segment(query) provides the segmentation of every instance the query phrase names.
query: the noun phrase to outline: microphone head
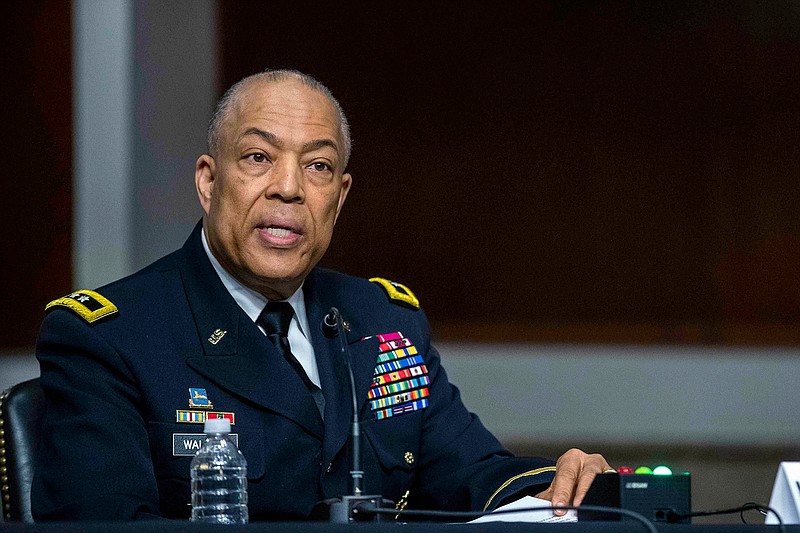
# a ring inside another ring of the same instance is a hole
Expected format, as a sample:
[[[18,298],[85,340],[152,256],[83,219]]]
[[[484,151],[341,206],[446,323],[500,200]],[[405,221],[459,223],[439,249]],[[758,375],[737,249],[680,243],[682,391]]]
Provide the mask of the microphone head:
[[[338,334],[338,324],[340,317],[338,309],[334,307],[332,307],[322,320],[321,327],[324,335],[329,338],[335,338]]]

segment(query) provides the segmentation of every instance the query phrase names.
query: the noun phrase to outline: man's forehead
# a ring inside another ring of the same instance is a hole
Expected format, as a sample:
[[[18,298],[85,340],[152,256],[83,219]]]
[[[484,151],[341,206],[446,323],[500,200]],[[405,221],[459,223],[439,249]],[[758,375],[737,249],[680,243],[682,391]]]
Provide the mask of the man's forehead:
[[[317,138],[330,138],[340,143],[340,127],[338,115],[332,103],[324,94],[303,84],[299,80],[290,80],[276,81],[257,81],[244,88],[233,109],[228,121],[229,131],[236,141],[253,134],[256,130],[268,131],[273,135],[281,136],[281,129],[303,126]]]
[[[236,107],[239,120],[285,117],[294,118],[337,128],[339,120],[334,106],[324,94],[304,84],[298,80],[291,80],[277,81],[256,81],[244,89]]]

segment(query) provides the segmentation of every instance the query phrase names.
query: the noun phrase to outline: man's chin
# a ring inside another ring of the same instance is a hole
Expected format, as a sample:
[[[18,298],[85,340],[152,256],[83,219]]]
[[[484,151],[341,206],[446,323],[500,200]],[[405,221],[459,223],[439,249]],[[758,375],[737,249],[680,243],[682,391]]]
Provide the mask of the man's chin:
[[[243,283],[250,288],[260,293],[271,300],[278,299],[285,299],[292,295],[302,284],[307,272],[303,271],[298,272],[296,269],[270,269],[251,272],[247,280],[243,280]]]

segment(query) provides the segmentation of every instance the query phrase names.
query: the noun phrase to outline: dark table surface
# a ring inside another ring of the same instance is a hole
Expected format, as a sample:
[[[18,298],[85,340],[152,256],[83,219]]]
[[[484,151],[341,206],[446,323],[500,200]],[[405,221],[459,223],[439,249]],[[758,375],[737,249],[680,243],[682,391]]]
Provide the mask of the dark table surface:
[[[520,532],[531,533],[605,533],[609,532],[640,533],[647,531],[642,524],[635,522],[586,522],[545,524],[501,522],[474,524],[447,524],[427,522],[404,523],[376,523],[332,524],[316,522],[261,522],[238,526],[205,525],[178,521],[150,521],[148,522],[96,523],[42,523],[38,524],[0,523],[0,531],[6,532],[81,533],[130,533],[141,532],[184,533],[220,532],[271,533],[275,532],[304,533],[326,533],[342,531],[386,533],[434,533],[438,531],[468,533],[499,532],[512,533]],[[767,532],[776,533],[780,530],[776,526],[734,524],[676,524],[656,523],[658,533],[720,533],[724,532],[745,533]],[[800,533],[800,525],[785,526],[787,533]]]

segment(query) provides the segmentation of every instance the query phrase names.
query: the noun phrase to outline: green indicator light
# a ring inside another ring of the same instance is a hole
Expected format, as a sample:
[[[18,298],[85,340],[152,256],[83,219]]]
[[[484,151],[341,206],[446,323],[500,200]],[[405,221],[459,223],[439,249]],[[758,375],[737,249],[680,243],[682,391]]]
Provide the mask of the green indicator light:
[[[690,475],[690,472],[686,471],[682,473],[684,474],[682,475]]]
[[[654,472],[648,467],[644,466],[640,466],[633,472],[636,474],[651,474]]]
[[[672,475],[672,473],[671,469],[665,466],[658,466],[651,472],[655,475]]]

